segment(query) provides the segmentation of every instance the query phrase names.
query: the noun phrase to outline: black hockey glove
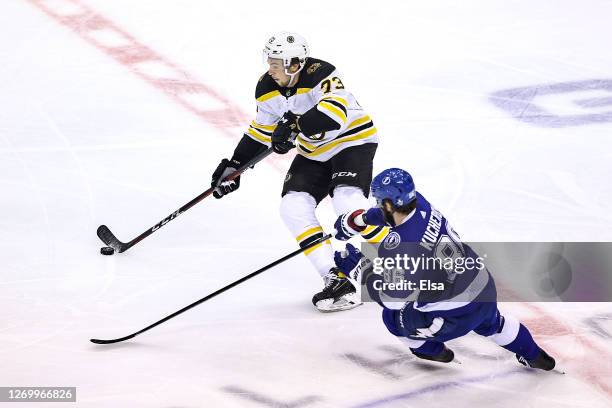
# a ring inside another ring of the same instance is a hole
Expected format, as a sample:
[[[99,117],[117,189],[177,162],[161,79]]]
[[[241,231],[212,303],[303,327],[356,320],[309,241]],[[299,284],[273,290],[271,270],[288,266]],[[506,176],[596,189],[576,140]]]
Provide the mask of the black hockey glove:
[[[288,110],[279,121],[272,135],[272,147],[275,152],[279,154],[285,154],[295,147],[293,140],[295,135],[300,132],[297,124],[298,116]]]
[[[213,196],[218,199],[222,198],[223,196],[232,192],[238,189],[240,185],[240,176],[230,181],[223,181],[224,178],[235,171],[240,167],[240,163],[236,160],[223,159],[212,175],[211,187],[217,187],[213,192]]]

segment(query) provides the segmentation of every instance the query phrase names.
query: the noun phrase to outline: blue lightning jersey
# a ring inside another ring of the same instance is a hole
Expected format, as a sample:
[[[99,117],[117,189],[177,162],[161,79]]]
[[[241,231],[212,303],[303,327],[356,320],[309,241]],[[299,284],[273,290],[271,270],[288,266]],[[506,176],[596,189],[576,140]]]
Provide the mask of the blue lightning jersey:
[[[402,309],[410,303],[412,308],[424,312],[432,312],[437,315],[466,313],[475,302],[496,302],[496,292],[493,280],[484,264],[484,258],[480,258],[470,246],[462,242],[445,217],[417,191],[417,205],[414,211],[406,217],[401,224],[393,227],[378,248],[379,273],[382,268],[382,274],[371,274],[367,283],[369,295],[384,307],[392,309]],[[368,225],[386,225],[381,208],[373,208],[367,211],[365,218]],[[381,282],[397,284],[381,290]],[[373,280],[378,280],[377,291],[373,287]],[[389,259],[395,261],[384,264]]]

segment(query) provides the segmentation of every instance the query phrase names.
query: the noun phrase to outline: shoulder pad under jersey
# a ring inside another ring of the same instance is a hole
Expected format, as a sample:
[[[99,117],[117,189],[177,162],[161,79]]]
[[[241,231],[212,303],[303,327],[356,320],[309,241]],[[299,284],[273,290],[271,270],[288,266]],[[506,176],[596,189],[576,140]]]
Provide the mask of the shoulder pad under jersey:
[[[298,84],[299,87],[310,88],[316,87],[321,81],[327,77],[335,70],[335,66],[325,61],[313,58],[308,58],[305,66],[300,73],[300,78]]]
[[[274,91],[278,91],[280,88],[276,82],[272,78],[268,73],[264,73],[258,81],[256,88],[255,94],[255,98],[257,99],[264,95]]]

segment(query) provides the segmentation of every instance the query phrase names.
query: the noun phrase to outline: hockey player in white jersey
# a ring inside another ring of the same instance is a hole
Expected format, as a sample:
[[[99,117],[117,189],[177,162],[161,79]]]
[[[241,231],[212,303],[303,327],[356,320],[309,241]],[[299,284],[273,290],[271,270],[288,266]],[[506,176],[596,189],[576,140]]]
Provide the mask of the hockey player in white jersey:
[[[327,196],[331,196],[334,209],[338,215],[363,207],[367,207],[373,160],[378,142],[377,131],[371,119],[344,84],[339,73],[332,64],[309,56],[309,47],[305,39],[296,33],[280,32],[272,36],[264,45],[264,56],[269,68],[259,79],[255,93],[257,114],[235,149],[231,159],[223,159],[212,176],[212,186],[216,188],[214,195],[217,199],[239,188],[240,178],[222,183],[223,178],[270,146],[279,154],[284,154],[296,147],[297,153],[284,180],[280,210],[282,219],[301,247],[323,236],[323,230],[315,215],[316,206]],[[329,240],[305,251],[306,256],[324,280],[325,288],[313,297],[313,303],[320,311],[334,311],[350,309],[361,304],[356,287],[346,279],[335,265],[332,248]],[[385,237],[388,228],[375,226],[366,229],[360,233],[368,242],[377,243]]]

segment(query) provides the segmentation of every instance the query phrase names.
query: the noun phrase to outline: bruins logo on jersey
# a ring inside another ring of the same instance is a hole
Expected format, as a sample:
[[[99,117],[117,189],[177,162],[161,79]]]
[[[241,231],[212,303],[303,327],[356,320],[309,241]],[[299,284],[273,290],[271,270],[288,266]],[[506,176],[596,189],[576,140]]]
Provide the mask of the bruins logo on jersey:
[[[321,65],[321,63],[316,62],[318,63],[314,63],[307,69],[307,73],[310,74],[314,73]]]

